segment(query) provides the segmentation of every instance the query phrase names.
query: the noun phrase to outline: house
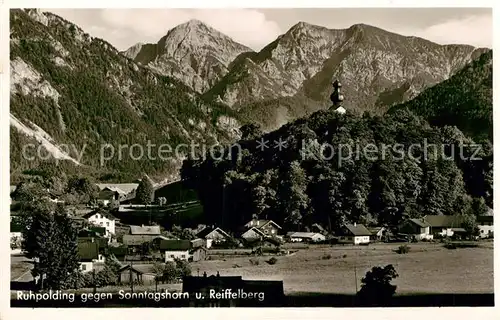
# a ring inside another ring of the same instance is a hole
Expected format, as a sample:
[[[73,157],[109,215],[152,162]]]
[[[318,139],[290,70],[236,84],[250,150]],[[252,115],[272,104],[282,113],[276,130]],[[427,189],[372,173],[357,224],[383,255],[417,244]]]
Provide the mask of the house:
[[[347,241],[351,242],[356,245],[361,244],[369,243],[371,234],[369,230],[365,226],[361,224],[353,223],[355,224],[347,224],[342,227],[339,232],[339,240]]]
[[[247,241],[260,240],[266,237],[266,234],[262,231],[256,227],[252,227],[250,228],[241,234],[241,238],[242,238]]]
[[[124,265],[118,270],[117,274],[118,278],[117,281],[119,284],[129,284],[132,282],[138,284],[151,284],[155,283],[155,275],[152,269],[151,265],[142,265],[138,266],[130,265]]]
[[[161,235],[161,233],[160,226],[156,225],[150,226],[140,225],[142,226],[137,226],[131,225],[130,228],[130,235],[147,235],[152,236],[152,237]]]
[[[319,233],[324,234],[326,233],[326,231],[320,224],[316,223],[314,223],[311,227],[311,231],[315,233]]]
[[[137,183],[122,183],[118,184],[97,184],[100,191],[99,196],[100,202],[106,205],[112,201],[110,200],[118,200],[118,202],[122,202],[130,200],[135,198],[135,192],[139,184]]]
[[[110,213],[106,210],[100,208],[87,213],[82,217],[85,219],[91,224],[102,227],[106,228],[106,233],[104,236],[109,239],[115,234],[115,228],[117,219]]]
[[[241,276],[221,276],[219,273],[209,276],[204,272],[203,276],[185,276],[182,280],[182,292],[189,293],[190,301],[188,306],[195,307],[238,307],[265,306],[274,307],[283,306],[284,292],[283,281],[244,280]],[[233,294],[224,299],[216,298],[211,298],[210,292],[222,293],[229,292]],[[202,293],[208,299],[195,299],[195,293]],[[252,293],[252,296],[238,297],[237,292]]]
[[[80,264],[80,270],[84,273],[92,271],[95,267],[95,263],[104,263],[105,259],[103,254],[99,253],[99,244],[96,242],[90,242],[78,242],[78,252]]]
[[[384,235],[386,235],[387,231],[385,227],[371,227],[367,228],[370,231],[371,235],[370,237],[371,241],[381,241]]]
[[[231,238],[230,235],[220,228],[218,227],[215,228],[211,227],[206,227],[195,235],[199,238],[205,239],[206,243],[206,247],[209,248],[212,246],[212,242],[217,244],[222,243],[226,241],[230,238]]]
[[[161,236],[160,226],[144,226],[146,225],[137,226],[131,225],[130,228],[129,234],[123,236],[123,244],[130,246],[140,246],[144,243],[153,241],[157,237]]]
[[[430,226],[425,220],[421,219],[417,219],[405,219],[398,227],[398,231],[403,234],[409,235],[417,240],[421,240],[426,239],[428,240],[433,239],[433,235],[430,232]]]
[[[107,205],[113,202],[114,201],[120,202],[126,195],[127,194],[123,191],[117,188],[113,187],[106,187],[99,192],[98,197],[98,201],[105,205]]]
[[[478,228],[479,228],[479,236],[482,238],[489,238],[493,237],[494,231],[493,218],[492,214],[488,216],[477,216],[476,220]]]
[[[457,233],[465,233],[466,231],[463,227],[464,217],[459,215],[426,215],[423,219],[430,227],[430,233],[433,235],[439,235],[445,237],[450,237]]]
[[[265,236],[277,236],[280,229],[282,228],[278,224],[271,220],[260,220],[254,219],[245,224],[245,228],[249,229],[252,228],[256,228],[262,232]]]
[[[11,217],[10,226],[10,242],[11,254],[20,254],[22,251],[22,238],[23,240],[22,231],[22,226],[18,218]]]
[[[325,236],[319,233],[309,232],[293,232],[288,234],[288,238],[289,237],[291,242],[320,242],[326,240]]]
[[[159,246],[159,250],[163,253],[165,258],[165,262],[173,261],[177,259],[181,260],[192,261],[197,261],[204,260],[206,256],[206,249],[195,241],[185,240],[161,240]]]

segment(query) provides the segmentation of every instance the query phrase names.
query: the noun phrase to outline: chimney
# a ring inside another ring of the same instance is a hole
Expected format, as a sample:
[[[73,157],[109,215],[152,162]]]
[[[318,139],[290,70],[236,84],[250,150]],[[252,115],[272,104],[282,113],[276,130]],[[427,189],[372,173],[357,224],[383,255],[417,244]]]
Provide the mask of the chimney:
[[[220,274],[218,270],[217,273],[217,277],[220,277]]]
[[[206,270],[203,274],[203,277],[206,278],[207,276]]]
[[[355,226],[353,227],[356,227],[357,223],[355,221],[353,225]]]

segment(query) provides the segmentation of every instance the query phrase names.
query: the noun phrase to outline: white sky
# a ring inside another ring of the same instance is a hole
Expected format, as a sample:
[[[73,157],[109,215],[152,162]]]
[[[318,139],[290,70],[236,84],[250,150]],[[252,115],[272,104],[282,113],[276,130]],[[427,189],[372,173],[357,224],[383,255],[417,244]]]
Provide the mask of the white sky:
[[[315,9],[156,9],[47,9],[78,25],[93,36],[105,39],[120,50],[124,50],[138,42],[155,43],[172,28],[191,19],[197,19],[202,21],[234,39],[234,40],[257,50],[274,40],[298,22],[302,21],[331,28],[346,28],[357,23],[365,23],[405,35],[419,36],[441,44],[458,43],[491,48],[493,28],[492,9],[462,8],[337,8]]]

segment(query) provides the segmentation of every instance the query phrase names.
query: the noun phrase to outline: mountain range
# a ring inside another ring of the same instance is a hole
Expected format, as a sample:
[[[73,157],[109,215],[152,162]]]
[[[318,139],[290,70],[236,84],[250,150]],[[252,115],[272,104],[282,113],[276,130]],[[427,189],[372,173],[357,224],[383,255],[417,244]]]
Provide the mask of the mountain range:
[[[122,53],[104,40],[92,37],[74,24],[54,14],[32,9],[11,11],[11,175],[15,178],[34,170],[53,170],[54,165],[38,160],[28,160],[22,156],[21,146],[27,142],[43,145],[69,171],[79,172],[84,168],[101,180],[128,180],[145,172],[158,179],[175,178],[184,155],[161,161],[150,159],[113,158],[103,164],[100,155],[102,145],[164,144],[177,145],[193,141],[211,144],[235,141],[240,135],[238,128],[245,123],[257,123],[265,130],[272,130],[291,120],[328,107],[332,78],[342,81],[345,98],[344,106],[349,112],[381,114],[406,102],[405,106],[425,116],[439,117],[431,112],[438,101],[427,98],[415,108],[410,104],[419,93],[461,73],[464,68],[488,68],[488,63],[469,64],[479,58],[491,61],[491,50],[464,45],[439,45],[421,38],[401,36],[372,26],[358,24],[346,29],[335,30],[300,22],[257,53],[198,20],[193,20],[175,27],[155,44],[137,44]],[[475,88],[487,95],[491,82],[477,80]],[[488,101],[483,99],[487,114],[482,118],[488,118]],[[78,150],[85,149],[84,157],[80,157]],[[458,86],[450,87],[462,91],[467,88]],[[73,145],[67,151],[64,145]]]
[[[206,99],[221,102],[242,113],[247,119],[259,122],[272,129],[278,127],[289,120],[329,106],[332,79],[339,79],[344,87],[345,107],[355,112],[383,113],[392,105],[409,100],[426,88],[447,79],[472,60],[488,50],[465,45],[440,45],[417,37],[407,37],[364,24],[357,24],[345,29],[331,29],[302,22],[297,23],[284,34],[258,52],[249,49],[199,21],[194,20],[178,26],[170,31],[155,44],[136,45],[123,53],[137,62],[165,75],[173,76],[203,95]],[[256,114],[265,116],[256,119]]]

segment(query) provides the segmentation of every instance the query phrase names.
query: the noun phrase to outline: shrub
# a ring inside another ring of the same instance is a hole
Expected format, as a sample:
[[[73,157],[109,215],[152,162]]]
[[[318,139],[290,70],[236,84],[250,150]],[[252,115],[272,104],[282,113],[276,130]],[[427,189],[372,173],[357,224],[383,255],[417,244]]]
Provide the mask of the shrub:
[[[256,266],[259,265],[260,261],[257,259],[249,259],[249,260],[251,264],[252,265]]]
[[[399,246],[397,250],[395,251],[399,254],[405,254],[409,252],[410,251],[410,247],[407,245],[403,245]]]
[[[347,254],[342,255],[342,258],[346,258],[347,256]]]
[[[326,254],[322,256],[321,259],[324,260],[328,260],[332,258],[333,257],[329,254]]]
[[[272,265],[276,264],[278,260],[276,259],[278,258],[273,257],[271,258],[266,262],[271,265]]]
[[[374,267],[366,273],[365,277],[361,279],[362,285],[360,290],[357,294],[363,303],[379,305],[387,305],[394,294],[395,294],[396,286],[391,284],[391,281],[399,276],[392,265],[388,265],[384,267]]]

